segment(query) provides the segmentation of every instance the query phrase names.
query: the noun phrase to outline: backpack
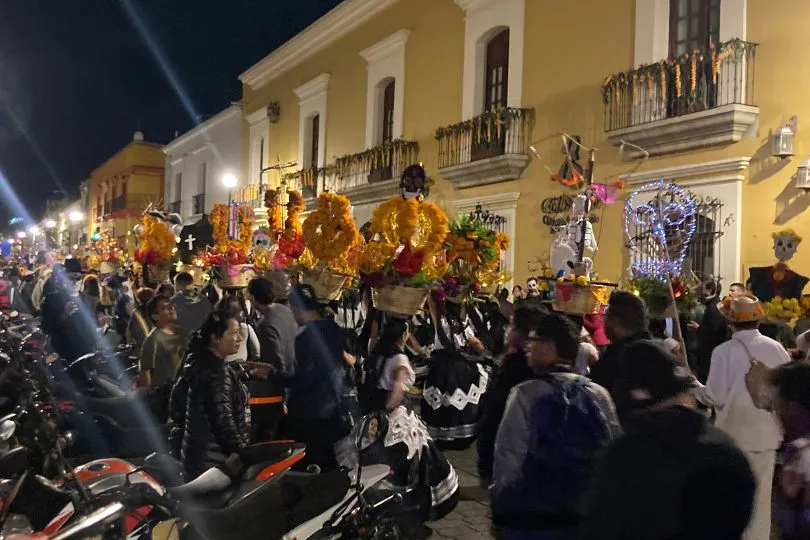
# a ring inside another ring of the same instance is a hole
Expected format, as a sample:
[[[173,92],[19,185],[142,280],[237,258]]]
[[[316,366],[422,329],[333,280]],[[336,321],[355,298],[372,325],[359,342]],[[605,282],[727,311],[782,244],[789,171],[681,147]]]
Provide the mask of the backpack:
[[[581,501],[591,479],[593,468],[597,454],[612,440],[608,420],[592,391],[587,386],[589,380],[579,375],[557,373],[540,377],[556,390],[538,399],[533,405],[530,414],[531,432],[526,464],[527,475],[531,480],[525,484],[531,492],[524,494],[541,502],[544,512],[578,515]]]

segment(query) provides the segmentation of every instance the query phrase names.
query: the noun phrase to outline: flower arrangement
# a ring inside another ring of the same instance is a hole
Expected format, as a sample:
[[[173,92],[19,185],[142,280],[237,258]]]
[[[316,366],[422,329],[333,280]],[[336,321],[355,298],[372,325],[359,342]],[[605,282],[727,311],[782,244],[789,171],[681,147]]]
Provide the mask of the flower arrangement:
[[[461,214],[455,218],[449,228],[449,233],[447,239],[447,258],[448,264],[447,275],[457,279],[450,282],[460,287],[459,294],[476,293],[480,291],[482,286],[488,289],[509,278],[505,273],[499,271],[501,253],[508,248],[509,240],[507,235],[490,230],[486,225],[473,221],[467,214]]]
[[[248,263],[252,241],[253,229],[256,220],[252,209],[248,206],[240,206],[237,211],[238,234],[236,239],[231,239],[228,234],[230,215],[230,206],[223,204],[215,204],[209,216],[209,221],[213,228],[213,239],[215,243],[214,248],[209,248],[204,257],[207,265],[211,266],[232,265],[240,265]]]
[[[264,204],[268,214],[268,225],[271,241],[275,242],[275,241],[283,231],[282,214],[280,200],[281,192],[280,188],[268,190],[265,194]]]
[[[167,222],[149,214],[144,214],[142,218],[141,228],[136,229],[140,232],[139,236],[140,246],[135,252],[135,260],[142,264],[157,265],[169,263],[171,261],[176,244],[176,238],[173,232],[171,231]]]
[[[284,270],[290,267],[292,263],[302,256],[306,247],[303,236],[303,230],[300,219],[300,214],[307,208],[301,192],[291,189],[288,193],[287,214],[284,229],[278,237],[277,246],[272,256],[272,265],[275,270]]]
[[[672,304],[669,285],[665,279],[648,276],[635,276],[630,282],[632,292],[644,300],[651,314],[664,314]],[[684,280],[676,276],[670,279],[676,307],[680,312],[691,308],[695,303],[692,293]]]
[[[439,279],[444,273],[447,267],[443,244],[448,234],[448,220],[443,211],[435,204],[425,201],[395,197],[381,204],[373,213],[371,224],[371,232],[375,237],[362,248],[358,262],[361,278],[371,286],[380,287],[402,285],[410,287],[425,287]]]
[[[356,274],[356,252],[360,242],[360,235],[351,213],[351,202],[344,196],[327,192],[319,195],[315,211],[309,215],[303,225],[303,240],[317,265],[332,272],[352,275]]]
[[[783,298],[776,296],[769,301],[763,303],[767,318],[773,321],[787,323],[803,316],[805,310],[799,300],[795,298]]]

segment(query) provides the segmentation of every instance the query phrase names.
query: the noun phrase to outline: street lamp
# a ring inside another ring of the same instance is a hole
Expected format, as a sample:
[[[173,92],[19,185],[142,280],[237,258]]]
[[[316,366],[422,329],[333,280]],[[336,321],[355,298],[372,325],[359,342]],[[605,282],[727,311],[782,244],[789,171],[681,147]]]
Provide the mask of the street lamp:
[[[40,229],[38,226],[34,225],[29,228],[29,232],[34,236],[36,236],[40,234]]]
[[[71,212],[70,211],[69,217],[68,215],[70,221],[76,223],[84,220],[84,214],[79,211],[75,210]]]
[[[232,196],[231,190],[236,187],[238,183],[238,179],[234,174],[230,173],[226,173],[222,176],[221,181],[223,186],[228,189],[228,200],[229,206],[231,203],[231,194]]]
[[[21,231],[17,231],[16,235],[19,239],[23,239],[26,238],[27,234],[25,231],[19,230]]]
[[[45,229],[52,229],[56,227],[57,223],[54,219],[46,219],[43,224]]]

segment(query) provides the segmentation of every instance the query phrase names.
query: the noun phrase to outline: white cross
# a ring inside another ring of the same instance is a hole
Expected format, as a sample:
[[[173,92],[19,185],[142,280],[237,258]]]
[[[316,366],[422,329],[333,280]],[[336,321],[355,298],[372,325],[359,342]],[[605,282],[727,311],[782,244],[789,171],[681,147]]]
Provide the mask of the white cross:
[[[197,240],[190,232],[185,240],[185,241],[188,245],[188,251],[192,251],[194,247],[194,242]]]

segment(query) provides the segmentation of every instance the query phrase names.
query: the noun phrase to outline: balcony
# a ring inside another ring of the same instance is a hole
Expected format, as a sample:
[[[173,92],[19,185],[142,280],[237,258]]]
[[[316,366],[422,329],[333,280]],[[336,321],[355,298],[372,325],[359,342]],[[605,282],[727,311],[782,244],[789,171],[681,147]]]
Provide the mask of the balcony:
[[[604,106],[604,127],[609,141],[615,146],[622,146],[623,141],[639,146],[652,155],[670,154],[712,146],[734,143],[746,138],[756,125],[759,117],[759,108],[754,105],[754,83],[756,44],[736,39],[700,51],[608,76],[602,84],[602,94]],[[645,154],[638,149],[624,146],[625,158],[637,158]]]
[[[325,189],[343,194],[350,198],[354,204],[365,204],[384,200],[398,193],[400,178],[404,169],[413,164],[418,163],[419,147],[417,142],[397,139],[356,154],[348,155],[336,159],[334,167],[327,171],[322,183]]]
[[[534,119],[534,109],[504,108],[494,111],[490,111],[465,122],[437,129],[435,135],[439,145],[438,164],[439,174],[459,188],[466,188],[519,179],[529,162],[529,157],[527,151]]]
[[[248,184],[235,191],[231,195],[231,200],[240,205],[248,205],[255,209],[264,207],[264,196],[267,186],[264,184]]]
[[[329,172],[327,169],[310,168],[286,174],[281,178],[286,182],[288,189],[296,190],[301,192],[305,199],[314,199],[324,188],[319,189],[318,184],[320,180],[321,184],[326,179]]]
[[[205,193],[195,195],[192,197],[192,215],[201,215],[205,213]]]

